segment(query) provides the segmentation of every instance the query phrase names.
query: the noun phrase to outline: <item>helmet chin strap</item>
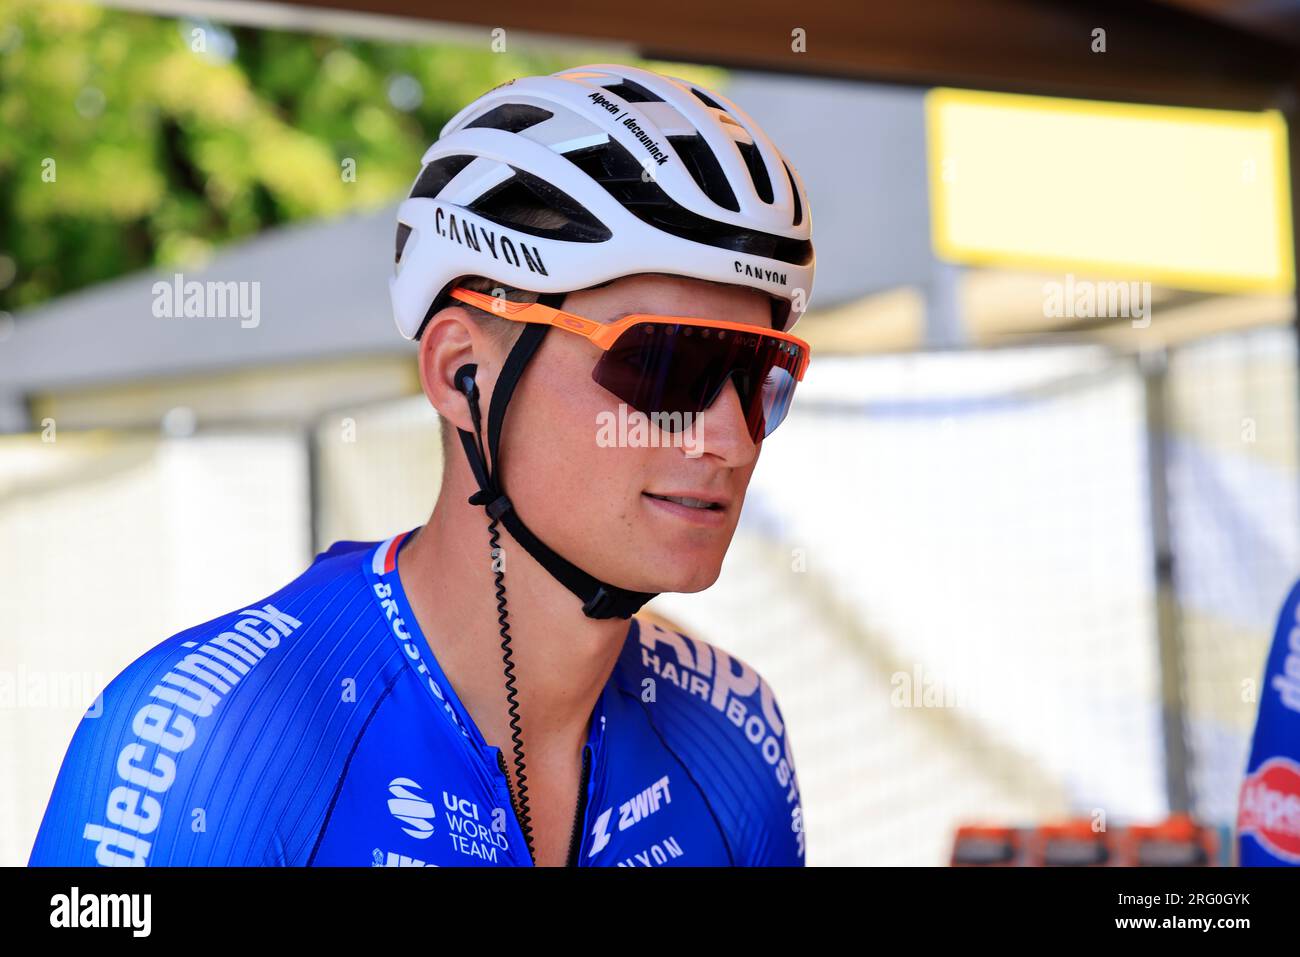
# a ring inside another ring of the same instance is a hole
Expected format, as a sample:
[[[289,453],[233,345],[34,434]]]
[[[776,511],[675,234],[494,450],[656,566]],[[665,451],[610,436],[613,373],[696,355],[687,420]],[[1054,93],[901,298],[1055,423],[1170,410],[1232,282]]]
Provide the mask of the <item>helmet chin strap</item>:
[[[597,579],[559,555],[534,535],[522,521],[500,484],[499,442],[508,403],[524,371],[549,329],[546,325],[528,323],[509,354],[494,388],[488,416],[487,439],[492,467],[488,467],[484,454],[479,405],[479,393],[474,378],[475,366],[464,365],[456,373],[456,385],[468,398],[475,431],[473,435],[462,429],[457,430],[470,466],[480,489],[467,499],[470,504],[484,506],[490,518],[501,521],[517,542],[557,580],[581,600],[583,613],[592,619],[629,618],[656,594],[627,590]],[[540,298],[543,303],[558,308],[564,299],[564,294],[544,294]]]

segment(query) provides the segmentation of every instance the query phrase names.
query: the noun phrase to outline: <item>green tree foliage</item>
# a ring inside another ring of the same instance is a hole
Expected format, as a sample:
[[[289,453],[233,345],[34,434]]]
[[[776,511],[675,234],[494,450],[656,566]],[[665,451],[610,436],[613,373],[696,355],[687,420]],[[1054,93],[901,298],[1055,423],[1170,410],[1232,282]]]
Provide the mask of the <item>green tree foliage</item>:
[[[493,52],[486,27],[481,46],[392,43],[231,27],[64,3],[0,0],[0,310],[14,311],[54,296],[154,264],[193,269],[217,246],[280,223],[380,205],[398,198],[413,180],[421,155],[449,118],[474,97],[514,76],[553,72],[578,62],[550,51]]]

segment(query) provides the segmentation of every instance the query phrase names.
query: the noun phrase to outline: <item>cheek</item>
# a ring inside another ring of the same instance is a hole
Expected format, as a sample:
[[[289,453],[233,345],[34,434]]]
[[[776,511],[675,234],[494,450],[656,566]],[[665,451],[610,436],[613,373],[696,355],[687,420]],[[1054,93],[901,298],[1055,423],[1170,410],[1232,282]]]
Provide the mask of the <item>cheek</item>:
[[[551,340],[562,333],[552,331],[536,356],[516,397],[512,399],[503,448],[512,450],[513,459],[506,462],[507,489],[513,486],[520,502],[540,509],[567,511],[574,523],[582,523],[581,514],[608,518],[625,510],[633,493],[639,493],[640,460],[646,449],[603,447],[596,442],[601,414],[617,414],[619,400],[594,382],[590,374],[596,358],[583,343],[558,343]]]

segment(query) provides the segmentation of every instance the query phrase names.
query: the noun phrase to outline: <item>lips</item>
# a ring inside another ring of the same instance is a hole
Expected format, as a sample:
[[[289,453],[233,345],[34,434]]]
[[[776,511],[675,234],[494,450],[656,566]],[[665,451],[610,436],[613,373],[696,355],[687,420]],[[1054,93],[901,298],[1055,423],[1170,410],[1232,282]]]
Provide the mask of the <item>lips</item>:
[[[665,494],[645,492],[646,496],[656,499],[675,503],[679,505],[704,511],[721,511],[726,509],[727,502],[705,493],[683,494]]]

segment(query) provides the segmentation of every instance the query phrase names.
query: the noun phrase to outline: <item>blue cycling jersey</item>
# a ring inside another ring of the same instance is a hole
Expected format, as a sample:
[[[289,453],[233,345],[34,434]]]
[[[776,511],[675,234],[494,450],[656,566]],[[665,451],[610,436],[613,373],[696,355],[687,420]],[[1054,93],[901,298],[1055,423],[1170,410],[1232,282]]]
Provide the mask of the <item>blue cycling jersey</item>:
[[[528,865],[532,862],[512,806],[502,750],[486,744],[431,652],[402,589],[395,560],[410,531],[380,543],[338,542],[317,558],[303,575],[259,603],[172,636],[143,654],[114,679],[82,719],[66,754],[30,858],[30,865],[269,865],[310,866]],[[803,865],[805,844],[798,784],[782,714],[770,688],[750,666],[708,643],[632,619],[618,660],[592,712],[569,862],[580,866]]]
[[[1240,865],[1300,865],[1300,583],[1295,584],[1280,613],[1260,692],[1260,704],[1247,771],[1240,793],[1237,828]]]

